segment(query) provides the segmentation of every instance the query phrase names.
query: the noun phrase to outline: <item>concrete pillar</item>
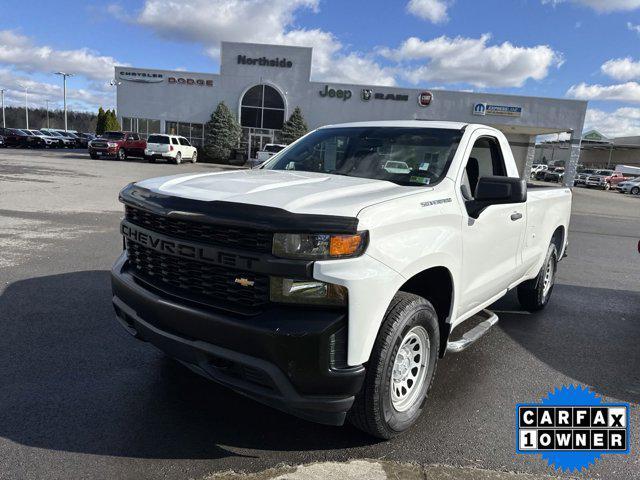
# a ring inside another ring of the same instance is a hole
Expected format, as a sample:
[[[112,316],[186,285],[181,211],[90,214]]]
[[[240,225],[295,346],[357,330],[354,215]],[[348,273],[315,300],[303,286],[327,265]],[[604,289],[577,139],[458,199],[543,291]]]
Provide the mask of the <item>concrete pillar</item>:
[[[535,136],[531,136],[527,148],[525,165],[522,174],[522,178],[528,181],[530,177],[531,171],[532,166],[534,162],[536,152],[535,145]]]
[[[563,182],[564,186],[573,187],[578,165],[579,164],[581,143],[581,137],[580,132],[575,132],[575,131],[571,133],[571,137],[569,141],[570,145],[570,151],[568,159],[565,160],[565,170]]]

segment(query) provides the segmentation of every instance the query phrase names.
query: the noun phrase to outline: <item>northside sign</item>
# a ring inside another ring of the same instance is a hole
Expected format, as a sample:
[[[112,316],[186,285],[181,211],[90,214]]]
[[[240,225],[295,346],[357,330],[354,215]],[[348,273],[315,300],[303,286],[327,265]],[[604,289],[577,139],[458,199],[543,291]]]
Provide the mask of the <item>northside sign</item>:
[[[262,66],[272,67],[287,68],[292,68],[293,62],[284,58],[280,58],[278,57],[270,59],[266,57],[252,58],[248,57],[245,55],[237,55],[237,64],[247,65]]]

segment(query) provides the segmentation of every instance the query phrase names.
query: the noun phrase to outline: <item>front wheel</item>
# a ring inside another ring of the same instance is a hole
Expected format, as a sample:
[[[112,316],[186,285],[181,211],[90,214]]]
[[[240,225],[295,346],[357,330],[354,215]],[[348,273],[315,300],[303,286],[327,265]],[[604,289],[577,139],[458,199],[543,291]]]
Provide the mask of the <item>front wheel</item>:
[[[636,195],[640,194],[640,187],[633,187],[630,191],[631,194]]]
[[[197,161],[197,151],[194,150],[194,151],[191,158],[191,163],[196,163]]]
[[[608,190],[607,191],[611,189],[611,185],[610,183],[606,183],[604,186],[604,190]]]
[[[517,288],[517,294],[519,302],[524,309],[528,311],[537,311],[543,309],[549,301],[555,282],[555,277],[557,266],[557,252],[555,244],[552,243],[549,247],[542,267],[537,276],[533,279],[521,283]]]
[[[438,359],[440,338],[437,315],[431,303],[419,296],[399,291],[395,296],[386,313],[369,360],[364,384],[349,414],[349,421],[359,429],[373,436],[384,439],[389,439],[400,434],[410,428],[417,420],[423,411],[425,400],[433,379]]]
[[[124,148],[120,148],[117,152],[117,159],[121,161],[125,161],[127,157],[126,152]]]

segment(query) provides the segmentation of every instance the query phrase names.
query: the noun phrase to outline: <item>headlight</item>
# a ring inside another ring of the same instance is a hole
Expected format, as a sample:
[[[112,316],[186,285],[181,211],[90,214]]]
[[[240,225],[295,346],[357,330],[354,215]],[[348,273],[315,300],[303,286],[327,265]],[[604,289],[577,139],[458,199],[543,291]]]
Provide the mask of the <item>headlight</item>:
[[[108,142],[107,145],[112,148],[117,146],[117,143],[113,142]]]
[[[292,279],[277,277],[271,277],[270,282],[270,300],[273,302],[317,305],[342,306],[347,304],[348,295],[345,287],[339,285],[331,284],[315,280]]]
[[[367,247],[368,233],[365,231],[353,235],[333,234],[294,234],[278,233],[274,234],[273,245],[273,255],[283,258],[317,260],[339,258],[349,258],[358,256],[362,254]]]

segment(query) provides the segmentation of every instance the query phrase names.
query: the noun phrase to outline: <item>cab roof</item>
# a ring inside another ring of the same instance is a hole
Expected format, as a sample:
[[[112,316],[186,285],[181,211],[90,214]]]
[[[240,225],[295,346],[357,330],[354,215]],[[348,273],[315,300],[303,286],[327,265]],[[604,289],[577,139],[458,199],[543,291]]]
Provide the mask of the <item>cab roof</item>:
[[[393,127],[416,128],[434,128],[445,129],[460,130],[469,125],[468,123],[444,121],[407,120],[395,120],[391,121],[365,121],[328,125],[321,127],[322,128],[339,128],[362,127]]]

